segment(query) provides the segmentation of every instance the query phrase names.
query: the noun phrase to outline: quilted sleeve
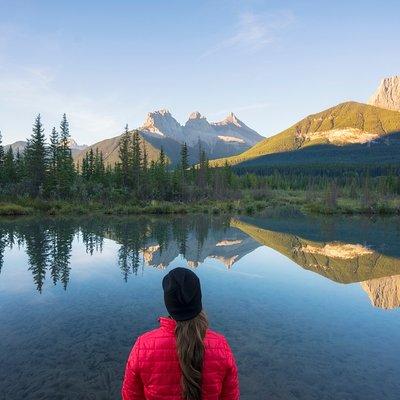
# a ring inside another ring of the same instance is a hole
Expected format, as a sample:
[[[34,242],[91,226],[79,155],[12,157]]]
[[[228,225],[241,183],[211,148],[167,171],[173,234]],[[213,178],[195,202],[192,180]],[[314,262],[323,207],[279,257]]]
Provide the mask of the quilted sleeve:
[[[230,347],[226,341],[226,345],[227,369],[223,383],[221,396],[221,400],[239,400],[240,396],[238,372],[236,362]]]
[[[146,400],[144,393],[143,383],[140,376],[139,369],[139,357],[140,339],[139,337],[132,349],[127,362],[125,372],[124,379],[122,387],[122,400]]]

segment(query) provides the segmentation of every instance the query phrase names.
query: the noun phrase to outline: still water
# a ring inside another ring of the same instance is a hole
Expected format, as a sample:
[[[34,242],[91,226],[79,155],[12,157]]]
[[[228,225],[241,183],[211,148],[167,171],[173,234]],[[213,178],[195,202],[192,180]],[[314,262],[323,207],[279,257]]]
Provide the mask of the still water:
[[[400,219],[334,218],[319,218],[287,214],[228,217],[195,216],[160,218],[109,218],[23,219],[0,220],[0,400],[118,399],[126,357],[137,335],[157,326],[157,316],[165,314],[160,281],[169,269],[178,266],[193,268],[202,280],[204,303],[212,328],[227,335],[238,361],[243,400],[284,399],[349,399],[354,400],[399,399],[400,389]]]

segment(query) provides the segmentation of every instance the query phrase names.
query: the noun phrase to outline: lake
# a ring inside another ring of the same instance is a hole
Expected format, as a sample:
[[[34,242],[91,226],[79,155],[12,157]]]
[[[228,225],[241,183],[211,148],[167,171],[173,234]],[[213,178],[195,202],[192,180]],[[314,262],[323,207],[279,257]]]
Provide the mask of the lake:
[[[73,400],[118,399],[126,359],[133,343],[138,335],[157,326],[157,316],[166,315],[160,281],[169,269],[186,265],[198,274],[202,283],[204,304],[212,328],[226,335],[237,358],[243,400],[268,399],[337,399],[366,400],[399,399],[400,388],[400,218],[330,217],[312,217],[293,212],[270,212],[262,215],[228,217],[224,216],[140,217],[69,217],[61,218],[0,220],[0,398],[7,400],[69,399]]]

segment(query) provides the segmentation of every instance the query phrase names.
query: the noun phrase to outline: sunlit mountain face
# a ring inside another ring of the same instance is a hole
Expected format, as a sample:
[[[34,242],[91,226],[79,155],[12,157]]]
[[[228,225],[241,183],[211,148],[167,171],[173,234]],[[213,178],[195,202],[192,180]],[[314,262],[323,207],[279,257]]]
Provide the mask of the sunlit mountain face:
[[[311,271],[339,284],[349,284],[359,282],[374,306],[385,309],[400,307],[400,253],[397,240],[398,232],[388,232],[388,225],[383,220],[371,221],[338,219],[332,220],[310,218],[296,214],[284,218],[275,216],[256,217],[242,216],[233,218],[204,216],[163,218],[117,218],[51,219],[38,221],[34,219],[5,221],[0,224],[0,274],[3,267],[5,251],[17,247],[24,251],[28,262],[27,268],[32,275],[34,285],[39,292],[45,290],[46,285],[59,285],[67,289],[74,266],[71,260],[73,249],[80,246],[89,255],[102,254],[105,241],[111,241],[117,248],[115,263],[121,271],[122,279],[126,281],[146,268],[165,269],[178,261],[190,268],[196,268],[208,260],[232,270],[247,255],[264,246],[278,252],[299,267]],[[265,260],[266,268],[270,260]]]

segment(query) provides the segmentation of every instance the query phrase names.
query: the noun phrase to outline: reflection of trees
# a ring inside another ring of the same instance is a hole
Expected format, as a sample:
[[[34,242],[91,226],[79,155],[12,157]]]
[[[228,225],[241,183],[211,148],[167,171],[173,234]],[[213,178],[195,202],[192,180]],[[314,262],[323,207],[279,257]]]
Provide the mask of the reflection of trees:
[[[208,216],[190,217],[151,218],[109,218],[105,217],[76,219],[40,219],[4,221],[0,224],[0,274],[2,269],[5,249],[16,245],[25,247],[29,265],[28,269],[31,273],[37,290],[42,292],[47,273],[53,285],[61,284],[65,290],[68,286],[71,270],[70,261],[74,237],[85,246],[86,252],[90,255],[102,251],[105,239],[110,239],[119,244],[117,263],[126,282],[130,275],[137,275],[144,264],[144,251],[149,248],[155,249],[158,257],[167,261],[162,261],[162,266],[167,266],[170,261],[180,254],[185,257],[189,249],[191,260],[196,262],[205,257],[201,253],[210,229],[218,229],[222,232],[227,227],[227,222],[224,218],[217,221]]]
[[[34,224],[25,230],[25,235],[24,235],[29,263],[29,270],[32,272],[34,281],[39,292],[41,293],[47,269],[49,270],[53,284],[56,285],[59,281],[66,290],[68,284],[70,273],[70,267],[69,262],[74,234],[74,227],[70,224],[64,221],[61,223],[38,223]]]
[[[59,281],[66,290],[69,281],[70,269],[69,261],[72,247],[72,242],[76,229],[73,224],[66,221],[43,220],[17,221],[19,220],[2,224],[0,230],[0,273],[3,263],[4,251],[6,247],[12,248],[16,244],[20,247],[25,245],[28,258],[28,270],[31,271],[35,285],[38,291],[42,292],[47,272],[49,272],[52,281],[55,286]]]
[[[130,274],[137,275],[140,265],[140,255],[142,250],[145,245],[148,233],[148,225],[145,221],[139,220],[141,221],[135,221],[131,223],[127,222],[117,225],[114,229],[114,234],[121,246],[120,247],[118,253],[118,264],[122,272],[124,281],[127,281]]]
[[[26,242],[26,252],[28,256],[29,264],[29,269],[32,273],[37,290],[41,293],[43,284],[45,279],[46,270],[48,262],[48,258],[50,250],[49,235],[46,227],[39,223],[34,225],[25,238]]]
[[[179,251],[180,254],[184,257],[186,256],[187,244],[188,235],[189,227],[190,221],[184,218],[177,218],[179,219],[174,219],[172,225],[172,230],[173,236],[178,245]]]
[[[7,245],[7,231],[3,229],[0,229],[0,273],[1,273],[4,261],[4,252]]]

